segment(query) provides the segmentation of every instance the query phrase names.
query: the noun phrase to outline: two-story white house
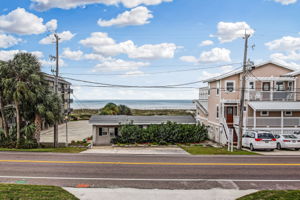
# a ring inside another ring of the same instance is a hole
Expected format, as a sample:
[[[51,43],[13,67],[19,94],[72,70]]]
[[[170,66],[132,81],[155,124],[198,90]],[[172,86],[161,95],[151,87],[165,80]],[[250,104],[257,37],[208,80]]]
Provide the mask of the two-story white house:
[[[246,87],[245,100],[243,130],[249,129],[254,130],[267,130],[276,133],[289,133],[300,130],[300,71],[296,71],[289,67],[272,62],[267,62],[253,67],[246,75]],[[242,79],[242,68],[222,75],[205,80],[207,87],[200,88],[199,99],[194,101],[197,109],[196,118],[199,122],[209,126],[209,135],[210,139],[226,145],[230,127],[234,130],[234,140],[237,141],[238,126],[239,122],[240,102]]]

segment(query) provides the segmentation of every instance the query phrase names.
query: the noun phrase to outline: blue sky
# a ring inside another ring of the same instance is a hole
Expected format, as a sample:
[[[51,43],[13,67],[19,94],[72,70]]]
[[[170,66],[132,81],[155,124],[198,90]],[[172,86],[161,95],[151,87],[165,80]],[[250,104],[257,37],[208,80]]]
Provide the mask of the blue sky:
[[[250,39],[250,46],[255,45],[255,49],[249,48],[249,57],[256,63],[272,60],[291,67],[300,68],[300,3],[296,0],[84,0],[47,0],[2,0],[0,10],[0,59],[8,60],[18,51],[32,52],[38,56],[43,66],[43,71],[50,73],[54,65],[49,59],[49,55],[55,55],[55,48],[51,36],[55,30],[61,37],[60,52],[62,63],[60,68],[61,76],[113,84],[132,85],[163,85],[176,84],[197,81],[238,68],[243,57],[243,45],[242,34],[246,30],[253,35]],[[74,95],[79,99],[196,99],[198,93],[196,89],[137,89],[115,88],[95,88],[83,87],[83,83],[72,81],[75,90]],[[197,67],[206,69],[182,72],[156,73],[190,69]],[[190,87],[197,87],[202,84],[195,84]]]

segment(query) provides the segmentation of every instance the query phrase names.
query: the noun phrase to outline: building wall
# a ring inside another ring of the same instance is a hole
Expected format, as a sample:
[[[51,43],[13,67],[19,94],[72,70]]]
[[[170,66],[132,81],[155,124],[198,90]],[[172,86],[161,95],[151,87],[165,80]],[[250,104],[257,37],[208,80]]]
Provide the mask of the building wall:
[[[210,90],[210,95],[208,97],[208,120],[216,123],[220,121],[217,118],[217,106],[221,107],[220,106],[220,98],[221,97],[217,96],[217,92],[216,88],[217,86],[217,82],[215,81],[216,82],[212,82],[209,84],[211,89]]]

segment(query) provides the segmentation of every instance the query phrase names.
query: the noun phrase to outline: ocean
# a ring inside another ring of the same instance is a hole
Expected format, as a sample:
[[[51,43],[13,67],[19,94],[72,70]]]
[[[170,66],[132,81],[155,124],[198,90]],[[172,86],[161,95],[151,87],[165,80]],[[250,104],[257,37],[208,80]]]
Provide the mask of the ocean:
[[[192,102],[192,100],[74,100],[74,104],[73,102],[71,106],[73,109],[99,109],[103,107],[108,103],[112,102],[118,105],[120,104],[125,105],[133,109],[157,109],[155,110],[164,109],[195,109],[195,105]]]

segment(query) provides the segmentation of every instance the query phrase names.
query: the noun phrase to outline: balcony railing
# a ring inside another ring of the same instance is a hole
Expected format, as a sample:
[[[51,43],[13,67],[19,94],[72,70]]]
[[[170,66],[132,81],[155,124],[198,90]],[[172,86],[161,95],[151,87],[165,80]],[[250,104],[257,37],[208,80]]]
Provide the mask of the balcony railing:
[[[291,91],[249,91],[248,99],[251,101],[294,101],[295,99],[295,93]]]
[[[253,117],[248,117],[247,120],[247,127],[254,127],[254,125],[258,128],[261,127],[281,127],[281,117],[256,117],[256,124],[254,124],[254,119]],[[300,127],[300,117],[283,117],[283,127],[289,127],[293,128],[296,127]],[[238,125],[239,123],[239,116],[234,116],[234,125]]]
[[[207,100],[208,98],[208,94],[209,88],[207,87],[203,87],[205,88],[200,88],[199,91],[199,99],[202,100]]]
[[[281,127],[281,117],[257,117],[256,120],[256,127]],[[284,117],[283,120],[283,127],[299,127],[300,125],[300,117]],[[247,119],[247,127],[254,127],[254,118],[251,117]]]

